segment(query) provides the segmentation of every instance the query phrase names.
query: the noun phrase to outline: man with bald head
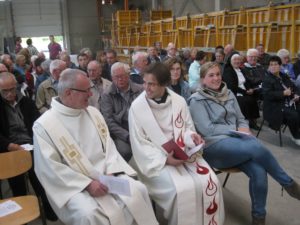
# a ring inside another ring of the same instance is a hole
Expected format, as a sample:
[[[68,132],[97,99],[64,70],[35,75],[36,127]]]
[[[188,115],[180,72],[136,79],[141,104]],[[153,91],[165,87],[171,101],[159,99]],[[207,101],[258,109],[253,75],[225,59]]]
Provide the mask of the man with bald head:
[[[177,53],[177,49],[174,43],[170,42],[169,44],[168,42],[168,45],[166,49],[167,51],[167,56],[163,58],[163,61],[165,61],[171,58],[175,58]]]
[[[143,184],[129,177],[128,175],[135,175],[135,171],[124,161],[117,151],[113,142],[104,119],[97,109],[88,105],[88,99],[92,94],[90,81],[84,72],[77,69],[66,69],[61,75],[58,85],[58,97],[53,98],[50,109],[39,118],[34,124],[35,170],[40,181],[45,188],[47,195],[54,210],[62,222],[67,225],[151,225],[157,225],[147,190]],[[115,179],[120,177],[130,185],[130,196],[121,195],[116,193],[112,195],[109,188],[104,184],[102,174]]]
[[[99,62],[95,60],[91,61],[90,61],[87,67],[88,76],[91,81],[93,84],[91,90],[93,94],[89,99],[89,105],[93,106],[100,110],[100,104],[99,104],[101,97],[104,92],[108,90],[112,82],[104,78],[102,78],[102,68]]]

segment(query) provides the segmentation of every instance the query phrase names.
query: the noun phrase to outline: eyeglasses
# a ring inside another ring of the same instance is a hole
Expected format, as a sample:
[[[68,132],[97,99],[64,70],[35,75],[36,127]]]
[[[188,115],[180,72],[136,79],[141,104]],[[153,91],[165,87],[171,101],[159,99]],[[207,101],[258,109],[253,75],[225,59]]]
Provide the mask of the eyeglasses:
[[[70,90],[72,90],[84,93],[89,93],[90,92],[92,87],[90,87],[85,90],[74,88],[70,88]]]

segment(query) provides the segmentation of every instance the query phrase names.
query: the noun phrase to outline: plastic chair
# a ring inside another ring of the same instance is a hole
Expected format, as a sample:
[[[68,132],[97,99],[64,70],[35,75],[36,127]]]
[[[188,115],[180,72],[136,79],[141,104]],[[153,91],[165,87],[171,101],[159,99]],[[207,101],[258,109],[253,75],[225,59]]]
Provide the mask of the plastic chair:
[[[14,201],[22,207],[22,209],[16,212],[0,218],[0,224],[7,225],[25,224],[32,221],[40,216],[40,207],[39,202],[37,197],[32,195],[28,195],[26,196],[14,197],[1,200],[0,199],[0,203],[10,200]],[[20,150],[18,151],[14,151],[10,152],[0,153],[0,180],[11,178],[25,173],[32,167],[32,160],[31,153],[27,151]],[[42,224],[45,224],[44,219]]]

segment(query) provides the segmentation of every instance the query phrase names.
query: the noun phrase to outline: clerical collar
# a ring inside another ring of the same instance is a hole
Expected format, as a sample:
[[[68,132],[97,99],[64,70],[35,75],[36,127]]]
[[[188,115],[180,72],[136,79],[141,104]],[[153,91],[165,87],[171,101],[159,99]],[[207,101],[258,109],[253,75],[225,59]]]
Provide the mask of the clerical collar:
[[[152,100],[156,102],[158,104],[165,103],[168,96],[168,91],[167,93],[166,89],[164,95],[160,98],[153,98]]]

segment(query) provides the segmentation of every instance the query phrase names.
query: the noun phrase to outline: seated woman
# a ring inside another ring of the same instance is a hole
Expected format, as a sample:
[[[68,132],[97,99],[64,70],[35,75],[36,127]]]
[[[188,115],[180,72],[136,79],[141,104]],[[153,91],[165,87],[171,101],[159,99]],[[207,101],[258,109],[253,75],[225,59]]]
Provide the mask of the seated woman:
[[[186,100],[190,97],[191,93],[188,82],[187,83],[184,79],[183,69],[183,65],[182,61],[176,58],[171,58],[167,60],[164,63],[168,68],[171,74],[171,82],[169,86],[168,87],[176,93],[180,95]]]
[[[249,120],[249,127],[258,130],[258,127],[256,123],[256,119],[259,118],[259,110],[256,97],[254,91],[253,87],[250,82],[246,79],[244,70],[239,68],[242,64],[242,57],[238,54],[233,54],[224,68],[223,75],[223,80],[227,85],[228,89],[230,89],[236,97],[242,112],[246,119]]]
[[[204,159],[213,167],[222,169],[226,168],[237,167],[242,171],[250,178],[249,185],[249,190],[252,203],[252,225],[265,225],[266,208],[265,210],[268,189],[267,174],[269,174],[294,198],[300,199],[300,187],[280,166],[277,161],[267,148],[262,145],[256,138],[252,136],[247,123],[242,114],[237,101],[232,91],[228,90],[226,84],[222,81],[220,67],[217,63],[209,62],[202,66],[200,75],[201,85],[199,90],[190,97],[190,110],[197,132],[203,136],[206,142],[206,146],[203,155]],[[244,132],[250,135],[245,137],[230,135],[230,130]]]
[[[264,97],[263,111],[264,119],[269,122],[270,127],[273,129],[278,130],[283,123],[286,123],[288,126],[292,135],[292,140],[296,143],[294,144],[300,145],[300,115],[299,94],[294,84],[291,80],[287,74],[280,72],[280,68],[282,61],[278,56],[271,56],[269,62],[269,70],[262,84],[263,95]]]

